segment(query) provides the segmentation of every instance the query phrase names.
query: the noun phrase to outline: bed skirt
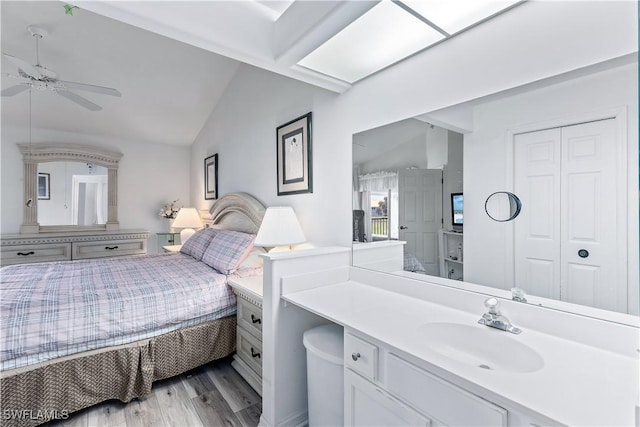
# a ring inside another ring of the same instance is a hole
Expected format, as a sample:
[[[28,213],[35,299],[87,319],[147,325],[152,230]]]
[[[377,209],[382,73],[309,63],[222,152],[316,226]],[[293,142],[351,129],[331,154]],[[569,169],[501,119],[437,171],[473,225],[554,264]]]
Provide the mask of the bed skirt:
[[[125,402],[148,396],[154,381],[175,376],[206,363],[228,356],[236,350],[236,316],[233,315],[130,344],[87,352],[0,373],[0,426],[33,426],[55,419],[66,418],[73,412],[107,400],[116,399]]]

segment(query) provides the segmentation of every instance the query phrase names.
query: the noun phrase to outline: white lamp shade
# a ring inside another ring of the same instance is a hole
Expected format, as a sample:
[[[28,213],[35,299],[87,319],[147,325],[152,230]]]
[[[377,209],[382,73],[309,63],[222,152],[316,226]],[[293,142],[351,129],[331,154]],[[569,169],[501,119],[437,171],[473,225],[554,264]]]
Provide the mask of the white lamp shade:
[[[181,208],[178,213],[171,227],[178,228],[198,228],[202,227],[202,222],[199,215],[197,210],[194,208]]]
[[[292,207],[269,207],[266,211],[254,243],[257,246],[268,247],[285,246],[303,243],[306,239]]]
[[[202,227],[202,222],[199,215],[197,210],[194,208],[181,208],[178,213],[172,225],[173,228],[183,228],[180,234],[181,238],[181,243],[184,244],[195,232],[194,228],[198,228]]]

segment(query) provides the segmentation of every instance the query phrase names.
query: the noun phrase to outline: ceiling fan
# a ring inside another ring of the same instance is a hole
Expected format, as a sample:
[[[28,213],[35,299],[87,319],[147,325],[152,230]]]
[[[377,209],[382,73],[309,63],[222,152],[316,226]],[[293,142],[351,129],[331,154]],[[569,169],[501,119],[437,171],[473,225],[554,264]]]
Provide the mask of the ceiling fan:
[[[13,96],[31,88],[38,90],[51,90],[55,93],[92,111],[97,111],[102,109],[102,107],[71,91],[70,89],[85,91],[114,96],[121,96],[121,94],[117,89],[74,82],[59,80],[56,73],[39,64],[39,40],[43,38],[48,34],[46,30],[35,26],[29,26],[27,28],[36,41],[36,64],[32,65],[26,61],[3,52],[2,56],[18,67],[18,76],[5,73],[6,76],[18,80],[18,84],[5,89],[0,92],[1,96]]]

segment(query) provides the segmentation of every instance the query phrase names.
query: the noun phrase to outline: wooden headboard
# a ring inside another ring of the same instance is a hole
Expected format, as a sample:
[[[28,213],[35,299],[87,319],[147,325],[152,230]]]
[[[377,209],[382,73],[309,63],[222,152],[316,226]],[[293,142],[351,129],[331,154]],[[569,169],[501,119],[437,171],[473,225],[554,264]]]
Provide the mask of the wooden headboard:
[[[210,222],[206,221],[212,227],[233,230],[253,234],[257,234],[265,212],[265,208],[262,203],[247,193],[239,192],[237,193],[229,193],[216,200],[209,211],[211,218]]]

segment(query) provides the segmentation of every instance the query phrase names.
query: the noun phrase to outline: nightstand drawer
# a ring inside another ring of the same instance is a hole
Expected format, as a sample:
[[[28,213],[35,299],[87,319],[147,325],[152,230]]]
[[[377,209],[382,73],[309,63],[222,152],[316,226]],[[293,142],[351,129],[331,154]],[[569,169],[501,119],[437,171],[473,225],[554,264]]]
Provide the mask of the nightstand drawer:
[[[245,361],[260,377],[262,374],[262,342],[256,338],[242,327],[237,327],[237,353],[243,361]]]
[[[71,243],[51,243],[53,244],[33,245],[28,245],[10,246],[2,247],[0,254],[1,265],[4,266],[18,264],[42,262],[61,261],[71,260]]]
[[[257,338],[261,339],[262,335],[262,309],[241,298],[237,298],[237,313],[238,325],[242,327],[247,331],[253,334]]]
[[[129,255],[146,254],[147,250],[146,243],[146,239],[140,239],[136,240],[133,239],[129,240],[112,240],[85,242],[73,242],[73,259],[83,259],[98,258]]]

